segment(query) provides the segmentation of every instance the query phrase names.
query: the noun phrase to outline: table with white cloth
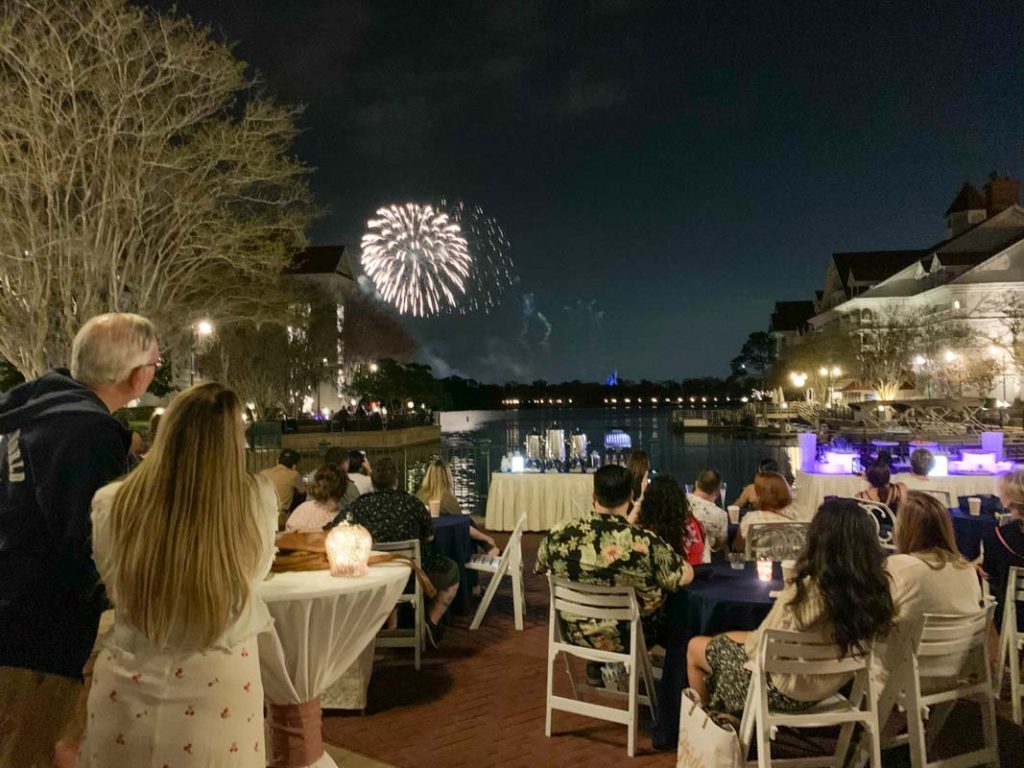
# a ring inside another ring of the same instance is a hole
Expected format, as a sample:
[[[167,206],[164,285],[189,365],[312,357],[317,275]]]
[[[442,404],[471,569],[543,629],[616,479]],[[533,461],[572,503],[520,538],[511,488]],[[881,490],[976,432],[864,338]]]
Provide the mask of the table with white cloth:
[[[487,501],[485,522],[488,530],[512,531],[523,511],[527,514],[525,531],[544,531],[563,521],[588,516],[592,508],[593,484],[594,475],[590,473],[527,472],[519,473],[499,473],[492,473]]]
[[[268,708],[268,765],[294,768],[309,766],[328,767],[337,765],[323,750],[319,696],[362,656],[393,609],[410,576],[410,568],[403,564],[372,565],[366,575],[356,578],[334,577],[326,570],[277,573],[271,579],[260,584],[257,591],[267,605],[274,620],[273,628],[259,636],[261,676]]]
[[[796,503],[801,519],[809,520],[827,496],[852,497],[869,487],[867,481],[862,477],[850,474],[839,475],[808,473],[797,471],[795,481]],[[925,481],[916,480],[907,474],[897,474],[890,479],[894,483],[905,483],[911,490],[928,490],[945,491],[950,494],[952,505],[956,506],[958,497],[964,496],[998,494],[1001,475],[952,475],[945,477],[935,477]]]

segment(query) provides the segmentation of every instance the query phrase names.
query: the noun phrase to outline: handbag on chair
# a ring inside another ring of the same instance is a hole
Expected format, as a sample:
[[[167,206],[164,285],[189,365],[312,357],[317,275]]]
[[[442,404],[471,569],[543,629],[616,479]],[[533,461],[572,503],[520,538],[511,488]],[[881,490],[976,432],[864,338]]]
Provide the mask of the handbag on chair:
[[[690,688],[683,690],[680,710],[679,739],[677,753],[677,768],[739,768],[745,764],[738,735],[738,720],[732,716],[706,712],[701,705],[698,694]]]

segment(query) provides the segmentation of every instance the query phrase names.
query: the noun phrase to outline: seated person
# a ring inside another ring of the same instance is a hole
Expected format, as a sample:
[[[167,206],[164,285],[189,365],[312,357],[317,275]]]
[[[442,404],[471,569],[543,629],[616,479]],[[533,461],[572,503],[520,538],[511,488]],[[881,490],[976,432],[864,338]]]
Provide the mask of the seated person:
[[[692,566],[710,561],[710,548],[706,545],[704,527],[692,514],[683,490],[677,481],[669,475],[657,475],[647,486],[644,504],[639,513],[636,525],[655,534],[668,544]]]
[[[454,480],[448,463],[440,459],[435,459],[428,467],[416,496],[429,508],[431,500],[439,503],[439,511],[441,515],[463,515],[462,511],[458,501],[453,492],[454,488]],[[479,530],[471,521],[469,530],[471,539],[482,546],[488,555],[495,556],[499,555],[500,551],[493,538]]]
[[[710,709],[741,716],[765,629],[776,629],[818,633],[824,641],[835,643],[843,657],[861,652],[877,638],[886,636],[893,622],[894,608],[883,554],[870,518],[851,500],[838,499],[823,503],[811,523],[806,545],[796,563],[796,575],[786,586],[760,627],[753,632],[731,632],[714,637],[694,636],[687,649],[688,682]],[[836,693],[851,680],[851,675],[808,675],[771,673],[767,693],[771,709],[790,713],[804,710]]]
[[[998,527],[986,529],[983,535],[984,554],[983,569],[989,581],[991,594],[997,601],[994,624],[997,631],[1001,631],[1003,610],[1010,567],[1024,567],[1024,469],[1018,468],[1003,477],[1000,486],[1000,500],[1011,517]],[[1024,632],[1024,612],[1018,608],[1018,629]]]
[[[785,479],[778,472],[759,472],[755,479],[755,492],[759,505],[757,510],[746,514],[741,521],[739,530],[736,535],[733,544],[734,551],[741,552],[745,551],[747,537],[750,525],[756,524],[797,522],[797,512],[793,505],[792,491]]]
[[[891,482],[891,471],[889,465],[880,461],[873,464],[865,471],[865,478],[869,484],[869,488],[856,494],[856,498],[885,504],[895,515],[898,511],[902,502],[906,497],[908,490],[904,484]]]
[[[918,484],[932,484],[928,474],[934,467],[935,462],[933,454],[930,450],[923,448],[917,448],[911,453],[910,462],[911,473],[909,479],[911,482],[907,487],[912,489]]]
[[[436,648],[441,636],[439,625],[459,586],[460,574],[458,565],[438,551],[434,543],[433,523],[427,508],[413,495],[398,489],[398,470],[393,460],[384,457],[377,464],[371,476],[374,492],[362,495],[357,499],[329,525],[337,524],[350,513],[353,520],[367,529],[375,542],[392,542],[419,539],[421,543],[421,567],[437,591],[437,595],[429,603],[426,623],[429,642]]]
[[[298,452],[292,449],[286,448],[280,452],[277,463],[274,467],[263,470],[259,473],[269,479],[275,491],[278,501],[279,520],[282,527],[289,512],[292,508],[294,499],[296,494],[305,494],[307,489],[303,477],[296,468],[300,458]]]
[[[308,499],[297,507],[288,518],[285,527],[286,532],[307,532],[320,531],[353,501],[359,497],[359,493],[346,475],[333,465],[326,464],[317,470],[308,489]]]
[[[535,571],[539,573],[550,573],[580,583],[634,586],[642,616],[650,617],[662,606],[665,592],[674,592],[693,580],[693,569],[657,536],[629,524],[625,517],[631,498],[631,477],[625,467],[606,464],[594,474],[593,513],[587,518],[570,520],[555,526],[540,542]],[[624,653],[629,647],[628,622],[610,623],[588,619],[563,623],[564,634],[573,644]]]
[[[366,494],[372,492],[373,488],[371,478],[372,469],[369,461],[364,451],[356,450],[349,451],[348,473],[348,477],[354,483],[360,494]]]
[[[693,493],[687,495],[686,499],[693,515],[704,527],[708,547],[717,550],[725,549],[728,542],[728,519],[727,512],[716,504],[721,493],[722,478],[719,472],[713,469],[705,469],[697,477]],[[705,562],[710,562],[710,551],[705,551]]]
[[[884,686],[903,652],[909,632],[924,613],[965,616],[975,614],[982,606],[982,593],[977,572],[960,554],[955,541],[951,517],[942,503],[925,493],[910,490],[897,518],[894,537],[897,553],[887,558],[886,566],[891,582],[890,588],[895,610],[893,633],[876,647],[875,668],[876,690],[881,698],[880,716],[884,719],[891,713],[897,691],[884,691]]]
[[[645,490],[650,479],[650,474],[652,466],[649,456],[643,450],[635,450],[630,453],[626,466],[631,478],[631,488],[633,505],[629,513],[629,520],[631,524],[635,524],[636,516],[639,512],[639,507],[642,503]]]
[[[759,463],[758,472],[755,476],[755,481],[745,486],[740,495],[733,504],[741,509],[748,508],[752,510],[756,510],[761,508],[756,492],[756,475],[765,472],[772,472],[781,474],[779,464],[775,459],[769,458],[765,458]]]

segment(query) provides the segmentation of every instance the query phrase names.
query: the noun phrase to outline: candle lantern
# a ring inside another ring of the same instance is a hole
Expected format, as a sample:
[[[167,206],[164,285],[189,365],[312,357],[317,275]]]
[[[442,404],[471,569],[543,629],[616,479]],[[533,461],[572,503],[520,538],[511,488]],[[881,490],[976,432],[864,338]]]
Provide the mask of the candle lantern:
[[[756,566],[758,579],[763,582],[769,582],[772,580],[773,562],[770,560],[763,559],[757,561]]]
[[[368,560],[372,545],[372,537],[366,528],[353,522],[350,514],[347,519],[335,527],[327,534],[325,543],[331,576],[361,576],[366,574],[368,567]]]

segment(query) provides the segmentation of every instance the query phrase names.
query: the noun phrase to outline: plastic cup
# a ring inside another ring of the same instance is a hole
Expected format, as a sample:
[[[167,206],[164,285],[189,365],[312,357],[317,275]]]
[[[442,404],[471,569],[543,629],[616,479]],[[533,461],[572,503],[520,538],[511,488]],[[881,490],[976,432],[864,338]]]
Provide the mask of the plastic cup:
[[[441,504],[440,500],[431,500],[429,503],[429,509],[431,517],[436,518],[440,517],[440,508]]]
[[[745,557],[743,553],[735,552],[729,552],[727,555],[727,559],[732,569],[737,570],[743,570],[745,567]]]
[[[978,497],[970,497],[968,500],[968,506],[969,514],[973,516],[980,516],[982,500]]]
[[[730,505],[727,509],[728,514],[730,523],[735,524],[739,523],[740,512],[740,508],[735,505]]]
[[[783,560],[781,563],[781,568],[784,582],[789,583],[796,575],[796,560]]]

